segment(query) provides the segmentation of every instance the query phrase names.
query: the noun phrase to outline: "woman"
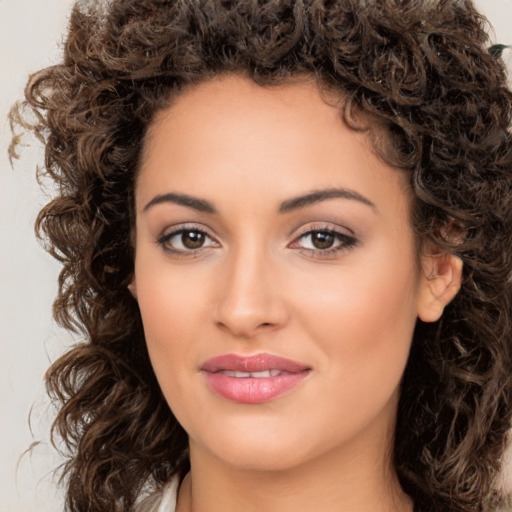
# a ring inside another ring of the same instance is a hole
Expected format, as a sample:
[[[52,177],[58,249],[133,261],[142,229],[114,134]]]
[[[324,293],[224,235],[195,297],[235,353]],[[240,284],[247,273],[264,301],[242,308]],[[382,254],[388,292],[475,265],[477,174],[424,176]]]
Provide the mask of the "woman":
[[[52,365],[47,376],[49,392],[61,405],[53,429],[70,451],[65,469],[68,510],[228,511],[233,510],[470,511],[497,510],[503,499],[498,478],[511,420],[511,339],[512,141],[510,133],[512,100],[501,61],[486,50],[485,24],[470,2],[448,1],[167,2],[124,0],[101,5],[77,5],[71,19],[63,63],[32,76],[27,88],[27,104],[38,116],[34,129],[46,142],[45,171],[57,184],[58,196],[40,212],[37,229],[63,267],[54,315],[63,326],[83,332],[84,341]]]

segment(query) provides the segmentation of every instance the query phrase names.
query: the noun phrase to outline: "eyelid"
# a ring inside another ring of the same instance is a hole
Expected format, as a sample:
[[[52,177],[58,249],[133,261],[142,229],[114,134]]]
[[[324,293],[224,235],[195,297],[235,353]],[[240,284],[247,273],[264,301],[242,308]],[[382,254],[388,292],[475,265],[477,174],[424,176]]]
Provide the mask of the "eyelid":
[[[294,229],[290,235],[292,242],[312,232],[316,232],[323,231],[338,234],[343,237],[357,239],[359,238],[352,229],[342,224],[326,221],[311,221],[302,223],[300,227]]]
[[[294,239],[311,232],[324,231],[328,231],[349,237],[357,237],[354,231],[348,227],[343,225],[337,224],[330,222],[314,221],[303,225],[299,228],[294,230],[291,235]]]
[[[173,225],[167,226],[162,230],[160,235],[158,235],[158,239],[181,232],[186,231],[197,231],[205,234],[214,239],[215,237],[211,234],[209,229],[202,225],[197,223],[189,222],[180,223]]]

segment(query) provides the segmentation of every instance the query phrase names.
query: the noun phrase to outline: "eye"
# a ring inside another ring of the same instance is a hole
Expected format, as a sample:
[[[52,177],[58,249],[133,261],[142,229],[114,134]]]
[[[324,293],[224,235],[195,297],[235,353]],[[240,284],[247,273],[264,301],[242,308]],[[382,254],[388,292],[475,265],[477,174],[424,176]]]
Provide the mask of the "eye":
[[[318,249],[323,250],[332,248],[332,247],[336,241],[336,236],[333,232],[319,231],[311,232],[303,237],[304,244],[307,240],[310,249]],[[305,249],[307,247],[304,245]]]
[[[163,235],[158,239],[158,243],[167,251],[175,253],[189,253],[209,247],[217,247],[218,243],[214,240],[203,230],[196,228],[179,228]]]
[[[347,250],[357,244],[356,238],[329,228],[319,228],[317,229],[311,229],[303,233],[293,241],[290,247],[304,250],[308,252],[319,253],[323,255],[333,254],[343,250]]]

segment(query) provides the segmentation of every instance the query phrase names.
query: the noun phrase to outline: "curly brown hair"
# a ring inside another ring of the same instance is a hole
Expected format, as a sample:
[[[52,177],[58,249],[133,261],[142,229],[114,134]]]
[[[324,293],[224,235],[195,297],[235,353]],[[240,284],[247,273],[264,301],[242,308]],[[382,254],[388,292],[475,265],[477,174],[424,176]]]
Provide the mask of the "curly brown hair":
[[[462,258],[464,269],[462,289],[437,324],[418,323],[401,389],[394,448],[394,465],[403,490],[412,497],[417,511],[448,512],[494,511],[501,501],[498,478],[512,414],[512,134],[512,98],[502,61],[487,51],[486,21],[467,0],[116,0],[106,3],[79,3],[73,8],[62,63],[33,74],[26,88],[26,102],[11,113],[14,126],[29,127],[26,109],[37,116],[30,128],[46,143],[44,174],[58,187],[56,197],[40,211],[36,227],[49,252],[63,264],[53,313],[60,324],[82,333],[84,340],[56,361],[47,372],[48,393],[60,404],[52,433],[63,440],[68,454],[62,473],[68,486],[66,505],[68,511],[130,511],[143,492],[162,486],[173,474],[183,476],[188,469],[187,436],[164,401],[148,357],[138,305],[127,289],[133,274],[134,186],[146,132],[156,113],[185,88],[225,73],[239,73],[264,86],[284,83],[303,73],[343,95],[342,116],[356,129],[354,118],[376,119],[387,135],[385,143],[376,149],[387,163],[409,171],[414,198],[413,224],[419,240],[432,242]]]

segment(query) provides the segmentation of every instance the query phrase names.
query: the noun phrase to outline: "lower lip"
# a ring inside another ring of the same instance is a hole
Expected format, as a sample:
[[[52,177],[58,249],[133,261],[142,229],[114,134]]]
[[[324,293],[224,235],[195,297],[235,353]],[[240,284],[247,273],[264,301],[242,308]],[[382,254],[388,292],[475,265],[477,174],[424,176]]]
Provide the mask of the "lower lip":
[[[271,400],[291,390],[301,382],[309,375],[310,371],[303,371],[273,377],[253,378],[249,377],[243,378],[231,377],[221,373],[217,373],[205,372],[208,385],[212,391],[224,398],[238,403],[251,404],[263,403]]]

